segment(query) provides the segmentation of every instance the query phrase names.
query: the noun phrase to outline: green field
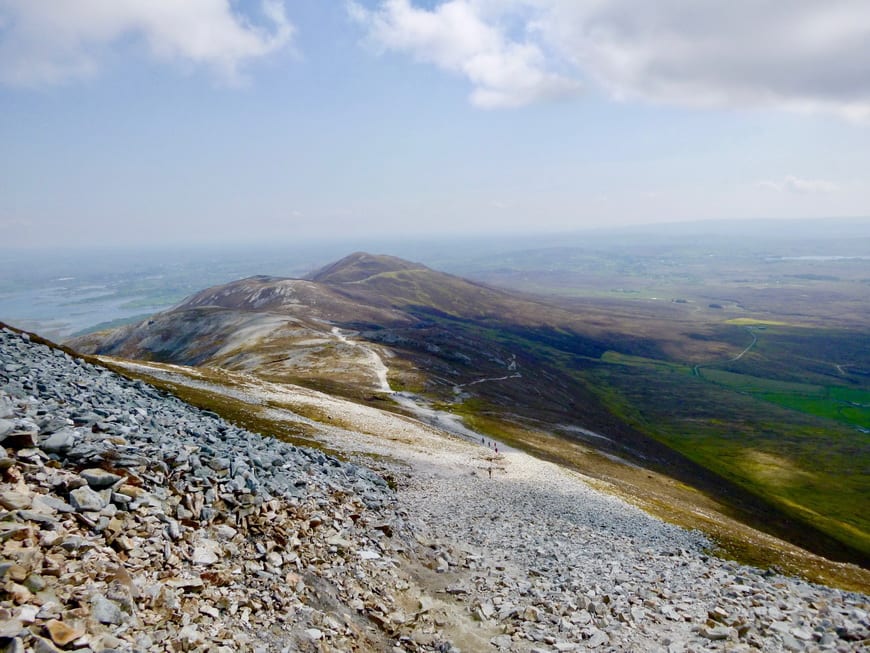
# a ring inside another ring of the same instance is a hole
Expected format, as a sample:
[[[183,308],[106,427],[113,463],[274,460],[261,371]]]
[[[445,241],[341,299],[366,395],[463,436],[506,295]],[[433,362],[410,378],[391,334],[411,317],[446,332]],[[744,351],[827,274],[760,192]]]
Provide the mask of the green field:
[[[608,352],[591,374],[600,396],[611,409],[637,428],[670,445],[693,460],[775,503],[780,509],[870,555],[870,435],[859,428],[870,428],[870,391],[860,388],[794,382],[706,367],[696,377],[689,366]]]
[[[864,429],[870,429],[870,391],[856,388],[849,388],[841,386],[824,386],[781,381],[714,369],[702,369],[701,374],[702,378],[727,388],[750,395],[793,410],[837,421]]]
[[[593,338],[564,327],[489,323],[420,312],[428,320],[454,335],[516,353],[523,373],[522,387],[514,391],[508,384],[475,386],[474,391],[491,405],[512,406],[513,411],[541,422],[577,424],[622,438],[628,437],[614,424],[595,422],[597,415],[585,409],[599,402],[622,422],[767,502],[767,519],[785,515],[777,533],[834,558],[870,560],[870,416],[868,379],[853,371],[869,368],[870,350],[859,332],[806,326],[795,327],[770,319],[730,324],[726,322],[702,328],[689,321],[678,324],[682,334],[632,312],[613,322],[614,330]],[[658,332],[675,342],[678,336],[690,344],[688,351],[656,346]],[[853,554],[822,543],[824,534],[845,545]],[[636,450],[635,460],[649,460],[650,451]],[[619,440],[629,451],[639,444],[637,440]],[[531,365],[547,370],[537,382]],[[680,357],[681,352],[692,351],[701,361]],[[573,379],[574,384],[561,383],[559,373]],[[535,387],[546,387],[548,392],[535,396]],[[594,402],[584,398],[583,389],[594,395]],[[625,332],[644,329],[643,337]],[[475,369],[473,374],[498,376]]]

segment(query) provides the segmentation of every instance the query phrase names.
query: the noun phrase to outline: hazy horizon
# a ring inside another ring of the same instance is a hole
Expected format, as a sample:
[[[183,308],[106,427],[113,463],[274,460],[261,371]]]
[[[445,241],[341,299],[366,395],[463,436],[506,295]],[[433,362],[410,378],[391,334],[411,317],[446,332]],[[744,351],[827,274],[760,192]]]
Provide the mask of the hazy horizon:
[[[688,251],[701,258],[705,253],[746,256],[759,260],[771,257],[806,259],[807,271],[814,269],[813,259],[870,259],[870,219],[847,220],[725,221],[592,229],[561,234],[511,235],[502,234],[476,237],[400,238],[338,238],[267,244],[194,244],[52,247],[9,249],[0,245],[0,320],[51,337],[64,337],[100,324],[137,318],[162,310],[185,297],[207,287],[255,275],[301,277],[357,251],[397,256],[464,277],[506,269],[518,254],[551,251],[543,259],[555,265],[565,252],[585,252],[616,259],[626,256],[656,259],[662,257],[682,259]],[[568,274],[570,278],[582,286],[582,280]]]
[[[779,217],[767,218],[743,218],[652,222],[611,225],[589,225],[571,229],[536,229],[530,226],[513,230],[453,232],[438,231],[419,233],[312,235],[293,238],[271,238],[253,235],[249,239],[237,238],[227,240],[204,238],[109,242],[105,240],[56,243],[42,241],[33,243],[0,242],[0,251],[13,255],[25,255],[30,252],[40,253],[65,252],[166,252],[179,251],[252,250],[269,251],[281,249],[346,252],[362,251],[387,254],[405,249],[444,247],[451,250],[464,245],[474,247],[484,244],[514,248],[522,242],[537,248],[581,243],[586,239],[608,239],[622,235],[631,236],[674,234],[677,238],[740,233],[750,226],[754,235],[766,238],[804,238],[808,233],[831,238],[841,234],[851,238],[870,238],[870,215],[863,216],[808,218]]]

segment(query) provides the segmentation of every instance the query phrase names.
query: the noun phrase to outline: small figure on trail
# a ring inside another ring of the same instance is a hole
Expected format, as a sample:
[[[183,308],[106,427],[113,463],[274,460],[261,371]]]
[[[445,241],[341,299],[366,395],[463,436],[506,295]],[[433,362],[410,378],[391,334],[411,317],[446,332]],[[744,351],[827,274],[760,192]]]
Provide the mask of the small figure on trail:
[[[491,480],[492,476],[492,466],[491,464],[488,468],[489,477]]]
[[[498,447],[496,443],[495,448],[495,453],[498,453]]]

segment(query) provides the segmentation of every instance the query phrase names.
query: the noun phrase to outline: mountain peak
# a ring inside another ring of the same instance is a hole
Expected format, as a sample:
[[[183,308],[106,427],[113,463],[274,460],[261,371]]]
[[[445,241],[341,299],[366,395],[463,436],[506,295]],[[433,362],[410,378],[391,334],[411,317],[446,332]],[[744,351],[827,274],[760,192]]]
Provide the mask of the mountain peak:
[[[309,277],[311,281],[326,283],[347,283],[358,282],[380,274],[402,271],[428,269],[421,264],[410,262],[396,257],[385,255],[375,255],[364,252],[355,252],[315,272]]]

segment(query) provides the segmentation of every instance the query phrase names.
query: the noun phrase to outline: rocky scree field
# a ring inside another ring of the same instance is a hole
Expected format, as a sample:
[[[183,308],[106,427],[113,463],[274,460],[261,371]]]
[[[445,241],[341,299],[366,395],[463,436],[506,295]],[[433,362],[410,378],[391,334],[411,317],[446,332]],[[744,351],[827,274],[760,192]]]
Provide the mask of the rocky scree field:
[[[0,330],[0,506],[0,647],[7,651],[508,651],[864,651],[870,639],[869,597],[815,585],[711,557],[703,536],[664,524],[615,498],[593,490],[582,477],[513,450],[493,458],[485,446],[455,438],[404,418],[402,436],[332,429],[327,444],[367,458],[398,481],[397,492],[366,468],[244,431],[138,381],[132,381],[9,330]],[[496,467],[492,479],[481,465]]]
[[[137,381],[132,381],[6,329],[0,331],[0,646],[1,651],[300,651],[451,650],[434,621],[443,621],[435,609],[419,611],[418,591],[401,567],[419,546],[384,480],[367,469],[242,430]]]

